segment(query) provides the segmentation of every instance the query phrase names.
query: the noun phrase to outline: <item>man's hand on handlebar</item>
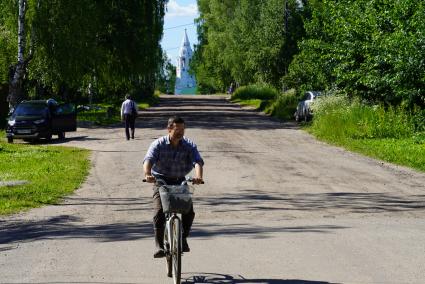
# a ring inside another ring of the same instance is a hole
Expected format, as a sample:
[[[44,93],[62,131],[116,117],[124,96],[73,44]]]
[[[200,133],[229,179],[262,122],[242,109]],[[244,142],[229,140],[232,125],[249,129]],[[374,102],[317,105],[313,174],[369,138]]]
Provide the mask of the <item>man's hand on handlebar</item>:
[[[204,180],[202,178],[194,177],[190,177],[185,180],[194,184],[198,185],[200,184],[204,184]],[[154,176],[150,175],[146,175],[144,179],[143,178],[143,182],[152,183],[158,182]]]
[[[146,175],[144,181],[148,182],[149,183],[154,183],[156,180],[154,176],[150,175]]]
[[[204,182],[202,178],[199,178],[195,177],[191,179],[191,182],[194,184],[204,184]]]

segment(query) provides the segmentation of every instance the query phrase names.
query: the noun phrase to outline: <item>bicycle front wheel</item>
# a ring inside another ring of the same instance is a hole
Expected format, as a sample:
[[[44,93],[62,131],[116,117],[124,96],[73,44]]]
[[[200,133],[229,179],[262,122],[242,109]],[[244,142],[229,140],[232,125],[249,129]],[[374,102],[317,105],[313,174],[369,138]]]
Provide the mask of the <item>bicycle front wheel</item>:
[[[179,218],[175,218],[173,219],[172,228],[172,248],[171,255],[172,259],[173,275],[174,284],[180,284],[181,282],[181,252],[182,236],[180,220]]]
[[[167,275],[168,277],[172,277],[172,265],[171,248],[169,241],[168,236],[171,232],[168,231],[168,229],[166,229],[164,235],[164,246],[166,257],[166,269]]]

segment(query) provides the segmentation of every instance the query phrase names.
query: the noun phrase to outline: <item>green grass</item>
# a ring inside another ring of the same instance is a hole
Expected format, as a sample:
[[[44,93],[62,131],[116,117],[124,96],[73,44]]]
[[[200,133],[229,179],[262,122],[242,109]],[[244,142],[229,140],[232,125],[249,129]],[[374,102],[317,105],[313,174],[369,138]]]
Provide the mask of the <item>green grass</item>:
[[[86,121],[94,123],[96,125],[102,126],[109,125],[121,122],[120,111],[122,105],[115,105],[103,103],[92,105],[102,108],[98,110],[79,111],[77,115],[77,120],[81,122],[82,121]],[[137,102],[139,110],[145,109],[158,103],[159,98],[156,94],[156,96]],[[108,107],[110,109],[110,113],[108,116]]]
[[[407,111],[401,108],[387,107],[376,105],[374,106],[366,105],[357,101],[350,102],[346,97],[336,96],[328,96],[315,101],[312,106],[314,113],[313,129],[315,134],[322,136],[327,136],[333,139],[337,139],[351,138],[355,139],[372,138],[402,138],[411,137],[415,132],[415,126],[412,120],[413,116]]]
[[[263,101],[264,100],[258,99],[249,99],[245,100],[241,99],[232,99],[231,101],[240,105],[245,106],[249,106],[259,110]]]
[[[411,112],[399,107],[370,106],[357,101],[351,101],[343,96],[328,96],[315,102],[312,106],[314,113],[313,123],[302,124],[303,128],[321,140],[336,145],[341,146],[351,151],[359,153],[387,162],[413,168],[425,172],[425,110],[417,109]],[[294,90],[290,90],[285,93],[279,94],[275,100],[254,99],[250,97],[256,95],[244,94],[244,99],[232,97],[232,101],[241,105],[250,106],[280,119],[287,120],[292,119],[298,102]],[[243,89],[245,93],[248,89]]]
[[[9,144],[4,141],[5,136],[4,131],[0,131],[0,181],[28,181],[27,184],[15,186],[0,186],[0,215],[15,213],[32,208],[39,207],[46,204],[56,204],[63,197],[71,193],[80,186],[87,176],[90,164],[88,159],[90,151],[68,147],[40,146],[22,144]]]
[[[94,123],[96,125],[103,126],[121,122],[120,113],[120,107],[111,105],[101,104],[94,105],[102,108],[97,110],[95,109],[84,111],[79,111],[77,114],[77,121],[86,121]],[[110,115],[108,115],[108,108],[110,108]]]
[[[236,95],[232,96],[231,101],[239,104],[243,106],[250,106],[259,111],[264,111],[265,113],[277,118],[284,120],[292,120],[298,101],[294,89],[289,90],[284,93],[278,94],[275,90],[267,88],[262,88],[255,86],[244,87],[238,88],[235,93]]]
[[[275,100],[271,101],[267,106],[264,112],[273,116],[282,120],[290,120],[294,119],[294,115],[298,102],[294,88],[278,95]]]
[[[337,140],[324,137],[317,137],[321,140],[331,144],[343,147],[351,151],[355,152],[387,162],[408,167],[425,172],[425,134],[423,139],[419,139],[415,137],[407,138],[376,138],[370,139],[366,138],[360,139],[341,139]],[[311,133],[311,127],[308,127],[306,130]]]
[[[270,86],[264,85],[247,85],[249,86],[244,86],[237,88],[235,92],[231,95],[232,99],[249,100],[255,99],[266,100],[271,100],[275,99],[278,95],[278,91],[274,88]]]
[[[359,139],[348,141],[342,145],[350,150],[385,161],[396,164],[410,167],[425,172],[425,140],[420,143],[414,138],[407,138],[401,139],[388,138],[384,139]]]
[[[351,101],[343,96],[329,96],[322,99],[313,105],[314,117],[312,124],[306,126],[306,130],[322,140],[368,156],[392,163],[410,167],[421,171],[425,171],[425,133],[423,127],[418,121],[424,121],[423,113],[419,110],[413,113],[400,107],[398,108],[366,105],[357,101]]]

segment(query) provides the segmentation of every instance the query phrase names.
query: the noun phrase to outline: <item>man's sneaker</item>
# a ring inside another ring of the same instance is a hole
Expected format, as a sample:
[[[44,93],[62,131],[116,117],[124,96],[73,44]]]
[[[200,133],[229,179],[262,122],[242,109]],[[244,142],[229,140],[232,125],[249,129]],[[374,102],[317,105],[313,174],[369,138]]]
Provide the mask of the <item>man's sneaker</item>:
[[[161,258],[165,257],[165,253],[163,249],[161,249],[157,250],[154,254],[154,258]]]
[[[182,244],[182,248],[183,252],[190,252],[190,249],[188,245],[187,240],[186,238],[183,238]]]

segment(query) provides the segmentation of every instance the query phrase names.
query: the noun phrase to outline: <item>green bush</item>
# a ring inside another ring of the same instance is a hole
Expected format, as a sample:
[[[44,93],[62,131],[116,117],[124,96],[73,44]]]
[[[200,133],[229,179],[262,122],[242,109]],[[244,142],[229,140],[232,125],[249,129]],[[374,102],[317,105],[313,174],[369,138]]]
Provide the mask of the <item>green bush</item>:
[[[324,96],[311,105],[315,115],[312,126],[312,132],[321,137],[325,137],[335,141],[346,138],[358,139],[365,138],[400,138],[411,137],[415,132],[415,126],[413,122],[413,116],[406,110],[402,107],[385,107],[381,105],[370,106],[360,102],[359,100],[350,101],[347,96],[338,95]]]
[[[273,103],[266,111],[266,113],[271,114],[271,115],[280,119],[286,120],[290,120],[292,119],[297,106],[298,101],[295,90],[293,89],[292,89],[278,95],[276,99]]]
[[[425,134],[425,109],[420,109],[419,107],[415,107],[415,108],[412,115],[412,122],[414,125],[416,133],[417,132],[424,132]]]
[[[83,121],[92,122],[97,125],[107,125],[120,122],[121,121],[120,114],[120,106],[116,105],[106,104],[99,104],[95,106],[98,107],[90,110],[82,110],[77,113],[77,117],[78,121]]]
[[[232,98],[233,99],[247,100],[252,99],[271,100],[277,98],[278,94],[278,92],[275,88],[265,85],[247,85],[249,86],[244,86],[237,88],[235,92],[233,93]]]

